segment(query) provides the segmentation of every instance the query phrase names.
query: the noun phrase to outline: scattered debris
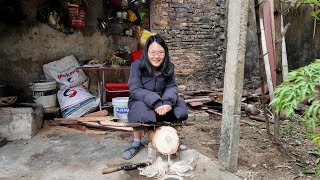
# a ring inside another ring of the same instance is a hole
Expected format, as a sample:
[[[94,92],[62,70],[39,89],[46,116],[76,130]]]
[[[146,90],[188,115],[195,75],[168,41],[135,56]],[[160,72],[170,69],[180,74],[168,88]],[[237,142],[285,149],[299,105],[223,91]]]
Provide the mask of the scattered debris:
[[[194,174],[190,171],[193,171],[196,163],[198,159],[198,155],[195,155],[190,158],[191,159],[174,162],[166,162],[162,160],[161,156],[159,156],[155,162],[151,165],[144,168],[139,168],[140,171],[139,174],[147,177],[150,178],[152,177],[161,179],[167,178],[170,176],[174,176],[179,179],[181,179],[181,177],[190,177]]]
[[[223,89],[213,89],[209,90],[187,91],[181,91],[180,94],[184,98],[186,102],[192,110],[204,111],[214,115],[222,116],[223,98]],[[250,119],[258,121],[265,121],[262,109],[262,102],[266,103],[270,100],[268,95],[265,95],[265,99],[263,101],[262,98],[261,93],[252,93],[244,91],[242,96],[241,115],[246,115],[250,117]],[[268,111],[268,119],[272,124],[274,117],[269,109]]]

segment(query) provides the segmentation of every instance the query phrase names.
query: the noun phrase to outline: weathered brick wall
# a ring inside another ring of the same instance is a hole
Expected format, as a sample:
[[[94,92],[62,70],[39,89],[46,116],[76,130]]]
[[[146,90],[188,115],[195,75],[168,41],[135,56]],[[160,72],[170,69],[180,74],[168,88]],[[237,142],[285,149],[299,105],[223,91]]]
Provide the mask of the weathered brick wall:
[[[152,31],[163,35],[168,43],[171,55],[171,58],[177,70],[175,71],[178,83],[187,85],[188,89],[220,87],[223,87],[223,69],[226,47],[225,39],[226,19],[226,5],[224,0],[160,0],[151,2],[151,27]]]

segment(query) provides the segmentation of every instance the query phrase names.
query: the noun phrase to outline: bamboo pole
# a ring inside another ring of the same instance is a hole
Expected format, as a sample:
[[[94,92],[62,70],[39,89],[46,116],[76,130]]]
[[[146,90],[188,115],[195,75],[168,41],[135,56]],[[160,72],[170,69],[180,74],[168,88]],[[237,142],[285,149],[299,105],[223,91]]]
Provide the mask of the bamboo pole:
[[[265,119],[266,128],[267,132],[267,135],[271,140],[270,125],[268,120],[267,109],[266,105],[264,101],[265,97],[264,87],[265,81],[265,72],[263,67],[264,67],[262,44],[261,36],[262,38],[260,23],[258,22],[262,21],[260,19],[260,6],[258,0],[255,0],[255,11],[257,30],[258,39],[259,49],[259,70],[260,74],[261,90],[262,101],[261,102],[263,106],[263,111]],[[272,84],[272,79],[271,82]],[[270,69],[269,67],[268,69]],[[263,26],[263,23],[262,24]]]
[[[275,0],[274,7],[275,27],[275,57],[276,77],[276,85],[280,85],[282,82],[282,70],[281,66],[282,62],[281,58],[282,59],[281,55],[282,55],[281,51],[282,45],[281,24],[281,0]],[[275,144],[279,144],[280,142],[280,121],[279,114],[275,114],[275,117],[274,122],[275,120],[274,127],[274,142]]]
[[[285,31],[283,27],[283,16],[281,13],[281,24],[282,40],[282,74],[284,79],[287,76],[288,72],[288,66],[287,55],[286,46],[285,35]]]
[[[263,56],[265,68],[266,75],[267,79],[267,83],[270,97],[271,101],[274,99],[273,91],[273,87],[272,76],[271,74],[269,61],[268,54],[266,39],[265,34],[264,28],[263,19],[260,19],[261,38],[261,43]]]

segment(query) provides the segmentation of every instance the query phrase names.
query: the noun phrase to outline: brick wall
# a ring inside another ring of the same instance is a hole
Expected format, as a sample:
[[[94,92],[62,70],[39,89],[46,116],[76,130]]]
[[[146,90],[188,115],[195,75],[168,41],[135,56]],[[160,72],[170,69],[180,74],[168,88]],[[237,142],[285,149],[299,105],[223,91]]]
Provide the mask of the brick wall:
[[[225,41],[226,19],[226,5],[224,0],[158,0],[151,2],[151,30],[164,36],[168,44],[172,61],[175,65],[175,71],[178,83],[187,85],[188,89],[222,87],[223,85],[223,66],[225,57],[226,45]]]

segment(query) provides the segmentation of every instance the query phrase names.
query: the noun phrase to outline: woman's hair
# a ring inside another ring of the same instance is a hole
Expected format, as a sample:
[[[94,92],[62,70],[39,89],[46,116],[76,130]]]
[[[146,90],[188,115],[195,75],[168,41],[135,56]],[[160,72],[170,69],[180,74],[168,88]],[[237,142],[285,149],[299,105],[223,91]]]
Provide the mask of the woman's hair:
[[[141,67],[140,67],[142,72],[147,74],[152,75],[154,70],[153,69],[151,63],[149,62],[148,55],[149,46],[154,42],[156,42],[158,43],[163,47],[165,51],[165,55],[164,60],[159,68],[162,73],[166,76],[170,76],[173,72],[174,70],[174,66],[172,62],[170,61],[168,47],[165,41],[160,35],[156,34],[157,35],[151,36],[149,37],[146,42],[143,55],[141,59],[142,60]]]

